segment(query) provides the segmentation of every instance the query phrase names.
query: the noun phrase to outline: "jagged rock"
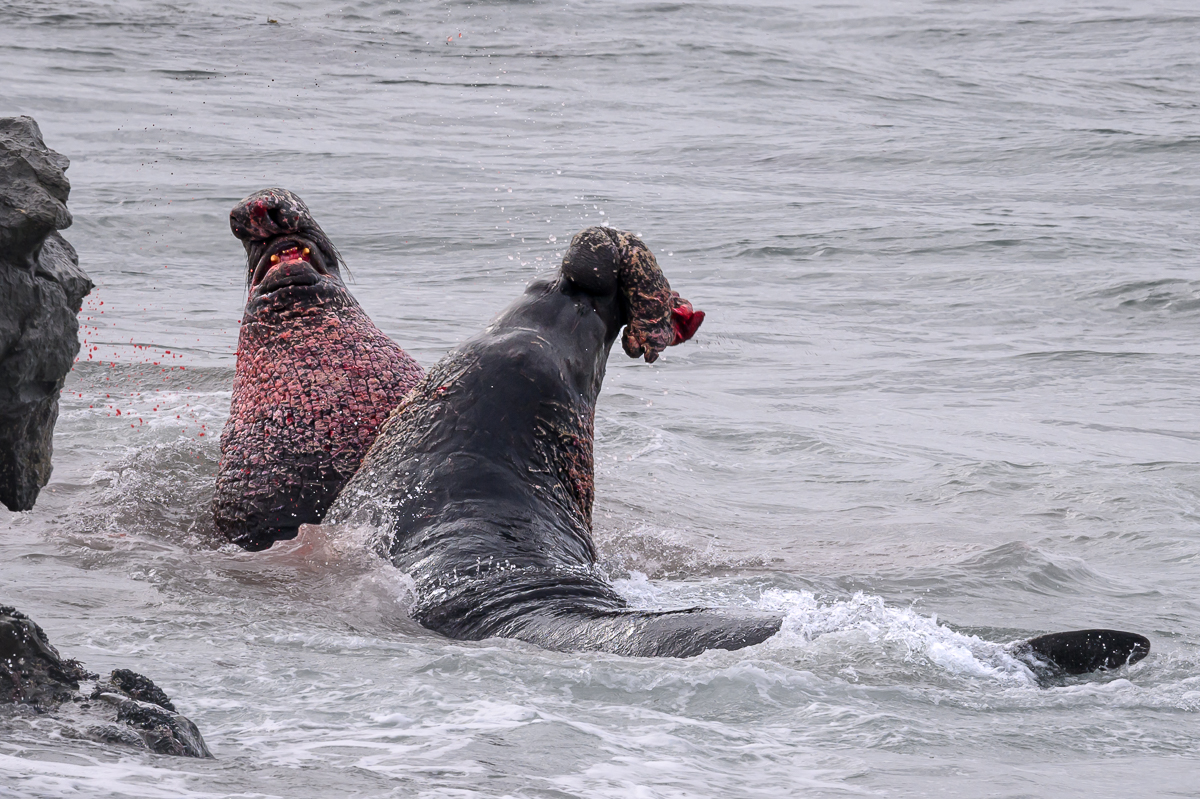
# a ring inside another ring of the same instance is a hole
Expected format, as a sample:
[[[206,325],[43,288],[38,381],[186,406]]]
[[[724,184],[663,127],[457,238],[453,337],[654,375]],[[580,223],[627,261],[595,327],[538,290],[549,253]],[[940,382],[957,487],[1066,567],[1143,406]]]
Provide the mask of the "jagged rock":
[[[0,605],[0,705],[22,706],[38,714],[51,713],[71,717],[71,721],[85,726],[83,731],[72,728],[68,735],[106,742],[137,746],[157,753],[197,757],[212,757],[198,729],[189,719],[177,713],[169,697],[148,678],[126,669],[114,670],[107,681],[100,682],[97,675],[87,671],[77,660],[63,660],[40,626],[16,609]],[[81,683],[96,681],[90,692],[81,691]]]
[[[86,671],[78,661],[62,659],[41,628],[24,614],[11,607],[0,606],[0,703],[21,703],[43,710],[69,699],[79,690],[79,682],[96,676]]]
[[[50,476],[53,427],[58,415],[59,394],[79,348],[77,316],[84,298],[94,285],[79,266],[76,252],[58,232],[73,222],[65,204],[71,187],[64,173],[70,163],[66,157],[46,147],[36,122],[29,117],[0,118],[0,500],[12,511],[30,510]]]
[[[172,712],[177,710],[168,696],[148,678],[126,669],[113,670],[110,681],[116,690],[133,699],[153,704]]]

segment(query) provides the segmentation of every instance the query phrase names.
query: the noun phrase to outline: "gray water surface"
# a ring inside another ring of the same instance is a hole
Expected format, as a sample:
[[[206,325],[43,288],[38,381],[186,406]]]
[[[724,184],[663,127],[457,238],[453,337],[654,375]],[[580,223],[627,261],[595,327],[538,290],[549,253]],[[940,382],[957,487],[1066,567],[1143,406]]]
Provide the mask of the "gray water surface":
[[[0,716],[0,795],[20,797],[371,797],[1195,796],[1200,745],[1200,275],[1200,13],[1193,3],[875,2],[803,4],[608,1],[444,3],[17,2],[0,5],[0,114],[34,115],[49,145],[72,158],[71,240],[97,286],[81,313],[85,348],[64,393],[52,481],[30,514],[0,513],[0,598],[37,618],[61,650],[101,672],[124,666],[152,675],[201,728],[216,760],[190,762],[80,741],[51,717]],[[647,608],[713,604],[783,610],[785,631],[758,647],[674,661],[546,652],[514,641],[451,642],[408,621],[406,577],[336,536],[251,556],[219,544],[207,508],[232,379],[245,267],[226,215],[243,195],[274,184],[299,192],[348,260],[355,294],[380,326],[426,366],[484,326],[586,226],[605,222],[643,234],[675,287],[709,315],[696,339],[649,366],[614,354],[597,414],[596,536],[604,567],[631,601]],[[1148,634],[1153,654],[1133,667],[1040,689],[1002,645],[1041,632],[1098,625]]]

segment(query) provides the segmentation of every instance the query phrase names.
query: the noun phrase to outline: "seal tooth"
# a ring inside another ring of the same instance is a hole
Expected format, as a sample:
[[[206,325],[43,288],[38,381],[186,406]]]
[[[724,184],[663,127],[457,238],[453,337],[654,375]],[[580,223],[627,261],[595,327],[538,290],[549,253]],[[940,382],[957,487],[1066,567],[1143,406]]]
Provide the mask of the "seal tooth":
[[[305,247],[303,250],[303,255],[307,256],[311,253],[310,248]]]
[[[277,254],[273,254],[270,259],[270,263],[275,264],[279,263],[280,259],[279,255]]]

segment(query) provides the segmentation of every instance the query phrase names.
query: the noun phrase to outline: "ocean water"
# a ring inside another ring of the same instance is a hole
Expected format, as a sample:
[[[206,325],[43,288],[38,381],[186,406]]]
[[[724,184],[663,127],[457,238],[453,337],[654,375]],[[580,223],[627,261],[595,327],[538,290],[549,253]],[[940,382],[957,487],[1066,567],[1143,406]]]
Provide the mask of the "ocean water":
[[[34,115],[49,145],[72,158],[71,240],[96,285],[82,312],[84,349],[63,394],[52,481],[31,513],[0,512],[0,598],[38,619],[61,651],[100,672],[125,666],[152,676],[199,726],[216,760],[180,760],[76,740],[52,717],[0,716],[0,795],[160,797],[1001,797],[1196,796],[1200,749],[1200,277],[1200,12],[1189,2],[632,2],[55,2],[11,0],[0,6],[0,115]],[[643,234],[675,287],[709,315],[696,339],[649,366],[614,353],[597,415],[596,537],[604,567],[631,601],[648,608],[714,604],[783,610],[785,630],[759,647],[676,660],[546,652],[514,641],[453,642],[408,620],[407,578],[348,540],[322,534],[254,556],[220,545],[207,509],[233,372],[245,263],[226,216],[239,198],[272,184],[299,192],[348,260],[355,294],[380,326],[426,366],[487,323],[586,226],[604,222]],[[1133,630],[1152,638],[1152,655],[1134,667],[1039,687],[1003,645],[1042,632],[1096,626]]]

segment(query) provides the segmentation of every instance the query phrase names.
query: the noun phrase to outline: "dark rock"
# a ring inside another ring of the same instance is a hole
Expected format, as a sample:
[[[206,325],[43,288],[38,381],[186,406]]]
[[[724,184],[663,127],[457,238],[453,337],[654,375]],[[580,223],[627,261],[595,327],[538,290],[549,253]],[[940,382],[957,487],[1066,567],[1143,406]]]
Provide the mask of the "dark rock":
[[[78,265],[78,257],[71,245],[56,232],[71,225],[72,218],[65,204],[71,187],[64,173],[70,163],[67,158],[45,146],[36,122],[30,117],[0,118],[0,500],[12,511],[30,510],[50,476],[53,426],[57,418],[59,394],[79,348],[77,313],[93,284]]]
[[[88,728],[86,737],[102,743],[118,744],[140,748],[145,746],[145,742],[138,733],[127,727],[119,727],[115,725],[98,725]]]
[[[170,712],[157,705],[130,699],[120,703],[117,710],[117,721],[137,731],[147,748],[158,754],[198,757],[212,757],[196,726],[188,719],[176,713]]]
[[[0,605],[0,705],[23,705],[40,714],[55,713],[66,706],[93,723],[88,726],[86,736],[103,742],[138,746],[157,753],[197,757],[212,757],[198,729],[190,720],[177,713],[169,697],[147,677],[125,669],[114,670],[107,682],[99,683],[85,697],[79,683],[99,679],[74,660],[63,660],[41,628],[24,614],[11,607]]]
[[[57,704],[70,699],[78,692],[80,680],[94,679],[96,675],[87,672],[78,661],[62,659],[41,628],[21,612],[7,606],[0,606],[0,703],[17,703],[29,705],[39,711],[45,711]]]
[[[148,678],[126,669],[119,669],[113,671],[110,677],[111,684],[118,690],[133,699],[152,703],[172,712],[177,710],[167,695]]]

